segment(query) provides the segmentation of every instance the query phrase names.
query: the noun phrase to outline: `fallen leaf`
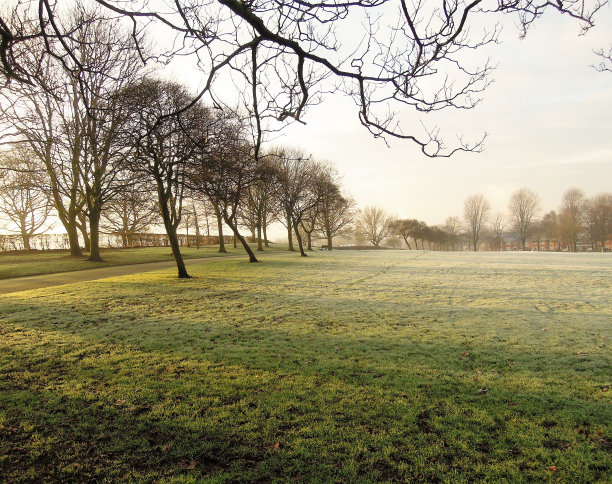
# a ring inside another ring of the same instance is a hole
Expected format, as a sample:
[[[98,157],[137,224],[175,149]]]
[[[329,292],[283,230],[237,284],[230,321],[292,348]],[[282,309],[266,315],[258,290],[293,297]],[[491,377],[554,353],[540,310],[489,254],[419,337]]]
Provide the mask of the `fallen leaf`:
[[[485,387],[484,387],[478,390],[479,395],[480,394],[486,394],[488,391],[489,390]]]
[[[121,406],[125,405],[125,400],[117,400],[114,405],[118,407],[122,407]]]
[[[183,460],[179,463],[179,467],[184,470],[191,470],[195,469],[196,464],[193,460],[188,464]]]
[[[558,467],[553,465],[554,466],[549,466],[548,465],[547,470],[551,472],[556,472],[558,469]]]
[[[407,395],[408,394],[404,393],[400,396],[403,397],[407,397]]]
[[[173,444],[171,443],[169,443],[161,448],[162,453],[167,453],[173,448]]]
[[[466,351],[462,352],[461,355],[462,357],[466,357],[470,355],[470,352]]]
[[[279,449],[280,445],[280,443],[278,442],[275,443],[269,446],[269,450],[270,450],[274,451]]]

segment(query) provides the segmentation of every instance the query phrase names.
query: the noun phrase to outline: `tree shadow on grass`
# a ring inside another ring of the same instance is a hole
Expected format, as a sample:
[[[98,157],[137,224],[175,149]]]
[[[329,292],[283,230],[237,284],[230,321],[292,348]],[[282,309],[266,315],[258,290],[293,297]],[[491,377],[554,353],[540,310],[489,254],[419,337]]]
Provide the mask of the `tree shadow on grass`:
[[[79,475],[147,481],[189,473],[190,477],[253,481],[300,477],[309,480],[441,480],[449,472],[459,471],[466,480],[516,477],[527,480],[545,479],[547,461],[565,470],[558,477],[585,480],[600,478],[610,471],[605,423],[611,415],[607,404],[542,387],[516,393],[530,385],[519,379],[535,377],[531,371],[519,376],[516,388],[509,381],[479,380],[469,354],[445,361],[455,366],[445,370],[433,344],[386,341],[361,337],[357,347],[352,334],[332,334],[328,331],[295,333],[287,341],[288,327],[249,329],[243,340],[257,343],[237,348],[232,333],[218,334],[217,349],[199,352],[185,348],[192,340],[180,331],[181,319],[169,323],[162,333],[173,345],[166,347],[158,334],[151,341],[139,340],[143,327],[133,320],[130,333],[107,335],[102,313],[79,312],[69,306],[44,307],[46,302],[22,302],[24,311],[53,316],[58,322],[20,318],[18,306],[12,305],[16,322],[3,324],[2,405],[6,414],[2,435],[6,457],[2,465],[8,475],[46,475],[51,480],[69,480]],[[448,355],[460,355],[462,345],[444,347]],[[429,354],[438,355],[435,365],[428,361]],[[255,354],[239,359],[246,350]],[[358,348],[373,348],[362,355]],[[216,332],[229,329],[222,323]],[[398,363],[398,351],[406,352]]]

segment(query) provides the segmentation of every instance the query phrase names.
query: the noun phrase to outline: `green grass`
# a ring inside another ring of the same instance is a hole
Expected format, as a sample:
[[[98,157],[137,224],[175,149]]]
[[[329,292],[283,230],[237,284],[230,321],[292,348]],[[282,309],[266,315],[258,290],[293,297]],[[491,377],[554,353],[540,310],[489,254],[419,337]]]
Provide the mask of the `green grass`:
[[[86,260],[87,254],[79,258],[70,257],[68,251],[34,252],[27,254],[20,254],[0,253],[0,280],[18,277],[82,270],[105,267],[174,260],[170,247],[144,247],[146,248],[123,249],[101,249],[102,262],[91,262]],[[230,245],[226,246],[227,254],[219,253],[218,246],[203,246],[199,249],[192,247],[182,247],[181,252],[186,259],[246,254],[240,246],[236,250]],[[265,252],[286,250],[286,246],[275,244]]]
[[[611,381],[612,259],[601,254],[488,254],[345,251],[315,254],[307,259],[270,256],[258,265],[234,258],[191,267],[195,279],[177,280],[171,270],[0,296],[0,476],[9,481],[240,482],[401,482],[610,482],[612,478],[612,396]]]

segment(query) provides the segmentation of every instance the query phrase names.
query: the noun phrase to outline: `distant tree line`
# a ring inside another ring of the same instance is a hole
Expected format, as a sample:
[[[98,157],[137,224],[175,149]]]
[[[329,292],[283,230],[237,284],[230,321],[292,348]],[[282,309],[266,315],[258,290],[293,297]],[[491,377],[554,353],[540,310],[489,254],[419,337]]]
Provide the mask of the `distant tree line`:
[[[358,240],[364,240],[373,246],[390,245],[400,239],[408,250],[435,250],[527,250],[568,251],[575,252],[581,250],[599,251],[612,250],[612,193],[601,193],[589,198],[580,189],[572,188],[565,192],[558,211],[551,211],[540,217],[540,198],[529,189],[524,188],[512,193],[506,212],[499,212],[492,216],[490,212],[490,204],[482,194],[471,195],[464,202],[463,216],[448,217],[443,225],[429,226],[423,221],[390,217],[383,209],[373,206],[367,207],[359,213],[354,226],[355,236]]]
[[[515,192],[510,199],[507,212],[495,214],[489,233],[489,248],[500,250],[504,248],[527,250],[567,251],[574,252],[581,250],[602,251],[611,249],[609,243],[612,239],[612,193],[601,193],[589,198],[579,188],[570,188],[563,195],[558,211],[551,211],[540,216],[541,211],[539,197],[530,190],[524,188]]]

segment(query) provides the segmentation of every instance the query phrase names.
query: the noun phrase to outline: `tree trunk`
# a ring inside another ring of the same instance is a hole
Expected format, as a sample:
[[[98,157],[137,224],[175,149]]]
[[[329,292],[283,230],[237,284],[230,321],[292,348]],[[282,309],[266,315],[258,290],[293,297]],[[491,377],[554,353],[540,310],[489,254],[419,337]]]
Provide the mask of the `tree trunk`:
[[[292,236],[293,230],[292,225],[289,221],[288,232],[288,249],[289,251],[293,251],[295,250],[293,244],[293,234]]]
[[[177,265],[178,274],[178,278],[190,278],[185,266],[185,264],[181,254],[177,232],[178,220],[176,225],[173,224],[171,219],[170,212],[168,205],[168,198],[165,194],[162,186],[158,186],[158,200],[161,213],[169,243],[171,247],[173,256]]]
[[[325,230],[326,234],[327,244],[327,250],[331,252],[332,248],[333,237],[331,233],[331,229],[330,229],[328,224],[326,224]]]
[[[266,219],[267,215],[264,211],[264,213],[262,217],[262,229],[263,233],[264,245],[265,248],[269,248],[269,245],[267,235],[267,223]]]
[[[79,228],[81,232],[81,236],[83,237],[84,245],[84,249],[87,253],[91,251],[91,243],[90,238],[85,225],[81,225]]]
[[[299,224],[294,221],[293,221],[292,225],[293,225],[295,231],[296,239],[298,243],[300,252],[301,257],[307,257],[307,255],[304,251],[301,236],[299,233]]]
[[[80,232],[83,239],[84,245],[84,250],[89,253],[91,249],[90,239],[87,228],[87,218],[83,211],[79,210],[78,217],[78,222],[75,222]]]
[[[238,231],[236,223],[225,214],[224,215],[225,221],[227,225],[231,228],[234,234],[234,241],[238,239],[249,256],[249,262],[254,263],[259,262],[248,243],[244,238]]]
[[[293,251],[295,250],[293,246],[293,237],[292,232],[293,230],[291,218],[290,214],[286,210],[286,216],[288,235],[288,249],[289,251]]]
[[[174,258],[177,265],[178,275],[179,278],[190,278],[185,266],[180,249],[178,238],[176,230],[169,221],[164,220],[164,223]]]
[[[307,232],[307,250],[312,251],[312,239],[311,232]]]
[[[67,232],[70,250],[70,257],[82,257],[82,252],[80,248],[78,234],[76,224],[72,225],[73,224],[65,226]]]
[[[24,232],[22,232],[22,241],[23,239],[24,250],[31,250],[30,241],[30,235]]]
[[[257,250],[259,251],[263,251],[262,232],[262,220],[261,215],[258,216],[257,231]]]
[[[99,262],[103,260],[100,255],[99,240],[99,224],[101,209],[97,207],[90,210],[89,216],[90,234],[91,238],[90,245],[90,255],[87,261]]]
[[[223,220],[221,214],[221,213],[217,204],[213,204],[214,206],[215,214],[217,218],[218,231],[219,237],[219,252],[222,253],[226,253],[227,251],[225,247],[223,232]]]
[[[198,220],[197,213],[195,207],[195,203],[192,204],[192,205],[194,220],[196,236],[196,248],[199,249],[200,247],[200,233]]]

